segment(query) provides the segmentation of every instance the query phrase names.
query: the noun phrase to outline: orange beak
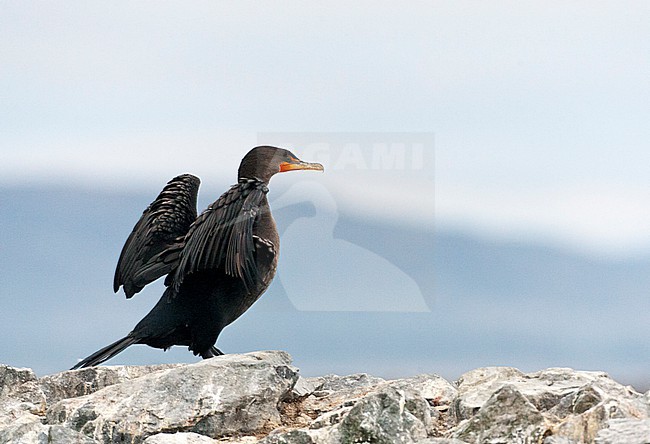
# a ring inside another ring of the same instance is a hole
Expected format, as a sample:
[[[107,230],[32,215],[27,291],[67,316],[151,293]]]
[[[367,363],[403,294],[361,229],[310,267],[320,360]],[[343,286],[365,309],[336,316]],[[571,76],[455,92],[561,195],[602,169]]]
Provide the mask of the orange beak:
[[[312,163],[304,162],[298,159],[291,159],[291,162],[281,162],[279,170],[280,172],[284,172],[296,170],[311,170],[324,171],[323,165],[316,163]]]

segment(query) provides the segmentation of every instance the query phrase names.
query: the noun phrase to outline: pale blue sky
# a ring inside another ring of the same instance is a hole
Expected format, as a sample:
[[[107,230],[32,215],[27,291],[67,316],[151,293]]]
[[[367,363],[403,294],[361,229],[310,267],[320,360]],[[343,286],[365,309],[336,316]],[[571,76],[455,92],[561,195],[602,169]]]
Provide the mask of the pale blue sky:
[[[628,255],[650,252],[650,5],[646,1],[444,2],[327,2],[323,4],[296,2],[47,2],[17,1],[0,3],[0,184],[56,183],[112,187],[118,181],[133,189],[161,185],[176,173],[188,171],[199,175],[215,195],[232,179],[239,160],[263,132],[426,132],[435,134],[435,166],[422,176],[404,170],[385,175],[366,170],[351,176],[334,171],[317,179],[330,189],[342,208],[360,208],[378,215],[393,207],[393,217],[421,215],[420,224],[435,210],[437,224],[460,226],[492,236],[538,239],[590,252]],[[436,193],[427,199],[408,200],[403,197],[410,190],[430,190],[433,176]]]

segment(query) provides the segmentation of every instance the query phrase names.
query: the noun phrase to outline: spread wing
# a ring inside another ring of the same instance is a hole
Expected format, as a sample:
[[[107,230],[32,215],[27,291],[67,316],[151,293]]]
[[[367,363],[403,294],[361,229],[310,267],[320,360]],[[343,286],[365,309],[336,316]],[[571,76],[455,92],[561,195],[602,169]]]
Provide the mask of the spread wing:
[[[121,252],[114,278],[114,291],[117,292],[122,285],[128,299],[143,289],[146,285],[173,270],[178,263],[184,237],[197,217],[196,205],[200,179],[192,175],[185,174],[176,177],[167,184],[158,196],[145,210],[127,240]]]
[[[223,269],[228,275],[242,279],[248,290],[252,290],[260,275],[256,265],[253,228],[268,189],[263,183],[255,180],[247,180],[235,185],[204,211],[192,226],[185,239],[185,243],[180,255],[180,261],[177,269],[167,277],[166,285],[172,286],[172,298],[177,293],[185,277],[192,273],[204,270]]]

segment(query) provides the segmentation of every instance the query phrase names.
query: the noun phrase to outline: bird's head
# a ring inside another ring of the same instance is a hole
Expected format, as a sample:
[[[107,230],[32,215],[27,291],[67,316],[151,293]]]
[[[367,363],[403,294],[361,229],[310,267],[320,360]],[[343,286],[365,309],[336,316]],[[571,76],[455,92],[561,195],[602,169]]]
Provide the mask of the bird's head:
[[[256,178],[268,184],[272,176],[278,173],[296,170],[311,170],[324,171],[324,167],[318,163],[312,163],[304,162],[299,159],[292,153],[285,149],[268,146],[258,146],[249,151],[243,159],[240,165],[238,175],[239,179],[245,178],[249,179]]]

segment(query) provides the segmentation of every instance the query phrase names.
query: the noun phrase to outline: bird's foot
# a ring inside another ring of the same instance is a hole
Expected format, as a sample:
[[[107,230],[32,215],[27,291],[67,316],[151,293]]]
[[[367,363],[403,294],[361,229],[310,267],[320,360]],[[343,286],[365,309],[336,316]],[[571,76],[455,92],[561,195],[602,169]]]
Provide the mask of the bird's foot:
[[[214,346],[207,351],[203,353],[201,353],[201,358],[206,359],[218,356],[224,355],[224,353],[220,350]]]

